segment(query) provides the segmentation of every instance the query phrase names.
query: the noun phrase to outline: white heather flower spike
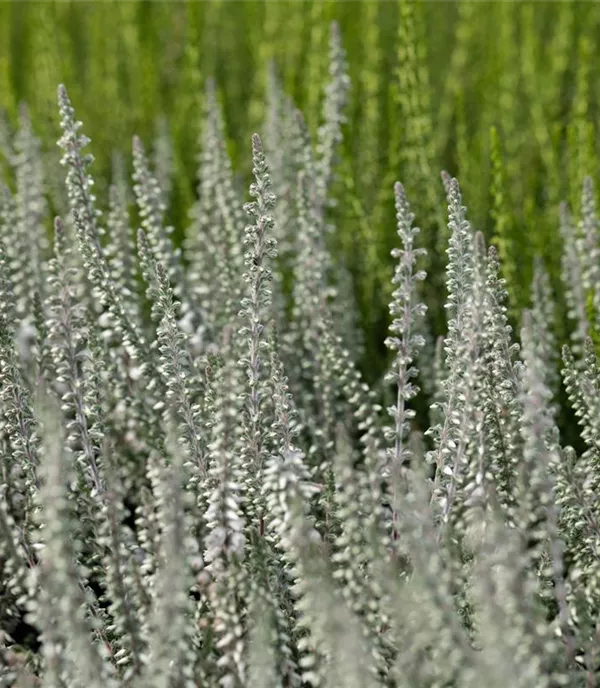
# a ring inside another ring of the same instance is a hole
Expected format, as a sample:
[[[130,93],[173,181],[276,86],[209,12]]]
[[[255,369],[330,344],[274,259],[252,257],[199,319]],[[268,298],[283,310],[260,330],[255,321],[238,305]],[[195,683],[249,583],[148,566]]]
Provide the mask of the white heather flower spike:
[[[14,163],[17,189],[16,196],[16,218],[18,227],[7,247],[13,253],[14,271],[20,276],[14,287],[20,317],[24,319],[30,316],[33,309],[32,299],[35,293],[45,296],[45,266],[43,260],[49,249],[45,224],[47,210],[42,163],[42,154],[40,142],[34,134],[27,106],[21,105],[19,112],[19,129],[15,139],[15,156]]]
[[[238,406],[236,398],[237,370],[228,362],[217,373],[216,396],[211,441],[209,446],[210,460],[210,480],[207,486],[211,490],[205,517],[206,529],[204,560],[207,564],[206,571],[210,576],[208,595],[216,616],[214,628],[217,637],[215,649],[218,655],[217,666],[220,686],[243,686],[246,672],[244,629],[241,606],[248,588],[243,562],[246,555],[246,541],[244,516],[242,508],[244,476],[236,433]]]
[[[179,302],[175,300],[166,271],[162,263],[154,261],[155,280],[156,300],[154,305],[160,318],[156,333],[160,357],[160,365],[159,370],[167,390],[166,397],[178,420],[177,430],[179,438],[186,448],[189,457],[200,476],[204,477],[206,471],[204,449],[205,441],[202,434],[199,406],[192,401],[192,383],[194,379],[194,368],[192,359],[187,346],[187,338],[178,325],[176,318]],[[143,233],[140,229],[140,236],[143,241]]]
[[[58,100],[61,119],[60,123],[63,133],[57,144],[65,151],[60,163],[68,167],[66,183],[71,213],[78,212],[81,221],[95,244],[99,245],[100,229],[98,225],[98,219],[102,214],[96,207],[96,196],[92,193],[93,181],[87,170],[95,158],[89,154],[85,155],[81,152],[90,143],[90,139],[84,135],[79,133],[82,123],[75,119],[75,111],[68,96],[66,89],[62,84],[58,86]]]
[[[330,81],[326,87],[323,108],[323,122],[318,132],[317,139],[317,145],[318,159],[316,172],[317,200],[317,207],[321,213],[328,202],[329,187],[333,178],[337,149],[343,140],[342,125],[347,121],[344,112],[347,103],[350,81],[347,71],[346,55],[342,44],[339,26],[336,22],[332,22],[330,32],[330,62],[329,69]]]
[[[190,649],[191,631],[188,619],[193,607],[189,592],[192,581],[192,561],[199,556],[197,544],[190,536],[192,526],[186,503],[184,455],[173,439],[174,434],[169,426],[165,446],[171,460],[168,465],[162,460],[152,467],[158,524],[160,528],[160,549],[158,570],[154,581],[155,589],[153,609],[149,622],[150,630],[148,653],[143,679],[139,685],[151,688],[168,688],[174,685],[188,685],[192,684],[194,656]]]
[[[54,616],[61,629],[69,670],[70,682],[74,684],[82,683],[90,688],[115,687],[114,668],[104,660],[103,652],[93,638],[93,629],[90,617],[86,611],[87,605],[86,595],[82,586],[83,572],[78,564],[76,545],[73,538],[73,512],[69,492],[71,482],[72,460],[63,447],[61,419],[53,404],[43,399],[40,405],[43,419],[43,461],[41,465],[43,480],[39,496],[41,511],[38,515],[43,545],[41,549],[41,566],[35,570],[49,594],[46,608],[39,610],[41,614]],[[40,618],[42,627],[53,623],[49,618]]]
[[[432,498],[439,498],[438,490],[444,474],[453,471],[447,464],[458,442],[457,432],[459,428],[463,401],[461,386],[465,377],[467,367],[468,349],[465,340],[467,334],[472,304],[474,268],[474,239],[470,224],[466,218],[466,209],[462,204],[462,197],[457,179],[444,179],[447,192],[450,237],[447,251],[448,261],[446,273],[447,299],[445,306],[448,313],[448,331],[444,340],[446,377],[443,383],[444,393],[444,416],[441,424],[427,431],[435,437],[435,449],[426,455],[429,462],[435,464],[436,470],[432,494]]]
[[[245,442],[244,453],[249,479],[249,488],[252,493],[249,497],[250,514],[256,510],[257,528],[262,532],[263,508],[258,505],[260,480],[266,453],[265,440],[268,433],[263,402],[269,377],[263,371],[263,356],[268,346],[264,331],[270,319],[271,291],[269,285],[272,278],[270,263],[276,256],[276,241],[271,235],[273,224],[272,212],[275,206],[275,197],[271,190],[271,180],[260,138],[255,132],[252,137],[252,153],[254,182],[250,185],[250,194],[255,200],[244,205],[244,210],[253,221],[245,230],[244,244],[247,248],[244,258],[246,269],[244,279],[247,285],[246,296],[242,298],[240,316],[248,323],[239,330],[239,334],[246,339],[246,350],[239,363],[247,373],[244,422]]]
[[[134,236],[130,223],[128,208],[128,189],[124,180],[117,179],[109,188],[109,211],[107,217],[107,226],[109,237],[109,242],[105,249],[105,253],[112,277],[123,300],[124,306],[132,320],[140,327],[142,319],[138,294],[136,252]]]
[[[528,541],[529,554],[534,566],[543,559],[549,558],[555,598],[558,609],[558,619],[563,641],[570,661],[575,660],[575,647],[573,643],[570,614],[566,594],[563,553],[564,543],[559,530],[559,514],[555,501],[555,471],[560,462],[557,439],[558,431],[555,425],[550,402],[551,394],[545,383],[545,372],[544,361],[539,357],[534,340],[535,333],[530,311],[525,311],[521,333],[522,355],[525,365],[522,381],[523,420],[522,433],[524,442],[522,462],[519,471],[518,487],[520,492],[517,509],[517,525]]]
[[[162,191],[155,176],[151,172],[144,148],[140,138],[134,135],[133,142],[134,184],[133,188],[141,219],[142,227],[145,231],[150,245],[158,261],[162,263],[169,277],[174,293],[181,305],[182,315],[180,322],[184,323],[189,320],[191,329],[195,329],[199,315],[189,300],[193,293],[188,284],[187,276],[183,268],[181,256],[181,249],[175,247],[172,239],[173,227],[165,226],[164,219],[166,208]]]
[[[72,413],[74,420],[67,440],[73,451],[80,469],[84,472],[83,485],[89,480],[88,490],[92,487],[99,492],[103,490],[98,464],[101,449],[95,427],[99,420],[94,414],[99,410],[89,406],[88,382],[84,377],[84,365],[89,362],[87,347],[88,334],[81,305],[78,299],[77,285],[73,283],[73,270],[69,268],[70,247],[66,241],[64,223],[60,217],[56,217],[54,224],[54,256],[49,265],[49,283],[53,289],[49,304],[50,318],[49,335],[53,344],[52,349],[55,370],[61,382],[67,389],[63,397],[63,410]]]
[[[393,441],[393,446],[388,449],[387,476],[394,474],[393,484],[398,486],[401,469],[409,464],[411,455],[407,440],[410,428],[410,421],[414,416],[414,411],[407,408],[407,404],[420,390],[412,381],[419,373],[412,364],[418,351],[424,344],[423,338],[415,332],[418,321],[424,317],[427,307],[418,301],[417,284],[425,278],[427,273],[416,269],[417,260],[427,252],[414,246],[414,242],[420,230],[413,225],[414,217],[402,185],[398,182],[394,187],[395,203],[398,235],[402,243],[402,249],[393,249],[392,256],[398,260],[392,282],[396,288],[393,293],[389,309],[393,319],[390,328],[391,336],[386,339],[385,343],[388,348],[395,352],[395,359],[390,372],[386,377],[387,381],[395,383],[396,389],[396,404],[387,410],[394,422],[394,427],[388,429],[389,439]],[[397,517],[397,503],[398,495],[394,494],[392,500],[393,520],[394,524]]]

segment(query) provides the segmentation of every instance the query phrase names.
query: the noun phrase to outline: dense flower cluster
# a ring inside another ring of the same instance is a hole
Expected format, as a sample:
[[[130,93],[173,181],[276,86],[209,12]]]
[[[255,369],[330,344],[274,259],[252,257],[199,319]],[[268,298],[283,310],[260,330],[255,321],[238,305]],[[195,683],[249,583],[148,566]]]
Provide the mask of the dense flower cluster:
[[[530,309],[523,315],[519,340],[512,333],[497,251],[470,225],[458,180],[442,174],[448,207],[446,334],[436,347],[427,325],[423,289],[426,257],[404,185],[393,186],[399,242],[390,308],[389,369],[380,387],[369,387],[357,363],[361,348],[346,271],[329,248],[335,229],[328,216],[349,84],[339,28],[332,27],[329,76],[316,143],[273,71],[269,77],[269,113],[264,144],[256,133],[251,142],[253,180],[246,205],[230,162],[213,83],[208,83],[198,176],[198,198],[180,250],[165,217],[172,188],[170,146],[164,130],[150,159],[134,137],[132,186],[117,163],[105,213],[93,192],[92,159],[65,87],[58,90],[66,194],[51,201],[63,214],[55,218],[52,246],[45,236],[49,209],[37,142],[25,110],[14,143],[14,180],[0,195],[0,680],[2,684],[51,688],[170,687],[362,688],[595,686],[600,678],[600,558],[600,469],[600,373],[595,340],[600,314],[599,235],[592,179],[585,179],[579,223],[564,205],[558,222],[565,242],[563,280],[573,322],[571,344],[563,349],[562,379],[581,431],[576,449],[563,442],[556,423],[560,379],[552,288],[541,261],[534,266]]]

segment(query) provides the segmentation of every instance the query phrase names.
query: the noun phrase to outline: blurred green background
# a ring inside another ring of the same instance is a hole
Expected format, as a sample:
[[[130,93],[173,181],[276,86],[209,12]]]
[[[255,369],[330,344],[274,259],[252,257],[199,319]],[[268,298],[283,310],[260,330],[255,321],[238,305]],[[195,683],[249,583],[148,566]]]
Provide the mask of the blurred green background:
[[[26,102],[49,155],[58,156],[54,142],[58,136],[56,85],[65,82],[97,162],[93,169],[101,195],[109,179],[112,151],[129,151],[133,132],[150,144],[163,122],[173,141],[175,173],[169,215],[182,231],[195,193],[196,158],[205,78],[215,76],[224,110],[233,164],[242,175],[249,174],[249,138],[252,131],[264,132],[266,64],[273,59],[287,91],[304,112],[313,133],[320,123],[323,88],[327,80],[329,25],[334,18],[340,24],[352,82],[351,98],[335,192],[339,201],[334,213],[337,248],[353,272],[371,355],[385,336],[391,267],[390,248],[396,244],[391,184],[397,179],[405,183],[430,253],[428,289],[434,328],[441,322],[445,227],[445,202],[439,174],[442,167],[459,178],[472,223],[500,244],[504,273],[510,282],[512,313],[527,305],[533,255],[541,253],[558,289],[561,247],[558,226],[558,203],[564,199],[577,209],[583,175],[598,173],[598,125],[600,2],[461,2],[349,1],[239,2],[231,0],[216,2],[0,2],[0,106],[14,125],[20,101]]]

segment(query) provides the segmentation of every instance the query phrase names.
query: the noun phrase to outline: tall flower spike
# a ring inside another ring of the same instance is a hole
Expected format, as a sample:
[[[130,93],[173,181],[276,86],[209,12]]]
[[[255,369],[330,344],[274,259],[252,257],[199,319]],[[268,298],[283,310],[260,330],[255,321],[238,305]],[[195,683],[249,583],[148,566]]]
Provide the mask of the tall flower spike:
[[[294,269],[293,302],[293,317],[301,328],[305,341],[315,335],[313,313],[321,309],[327,298],[327,285],[331,270],[331,260],[326,248],[323,233],[323,222],[318,218],[314,205],[311,201],[311,194],[314,189],[314,182],[303,169],[298,174],[296,191],[297,219],[296,258]]]
[[[520,430],[522,411],[520,400],[520,370],[523,364],[516,359],[520,346],[512,342],[512,328],[508,325],[505,282],[499,275],[500,266],[495,246],[490,246],[488,251],[486,289],[486,301],[484,310],[483,353],[484,382],[481,404],[485,420],[485,443],[486,463],[495,477],[495,493],[504,508],[514,500],[514,483],[516,468],[522,449]]]
[[[391,626],[385,607],[389,601],[384,599],[374,571],[373,550],[371,537],[377,533],[369,533],[370,512],[363,513],[362,508],[366,501],[361,493],[370,491],[368,483],[353,465],[355,454],[344,429],[339,427],[334,460],[336,516],[340,521],[340,531],[333,544],[332,562],[334,566],[333,576],[340,583],[343,595],[349,608],[360,620],[367,638],[373,660],[370,667],[374,675],[387,676],[388,662],[395,652],[392,634],[380,631]]]
[[[471,227],[466,218],[466,209],[463,205],[459,185],[457,179],[444,179],[448,195],[449,227],[451,234],[447,251],[448,261],[446,277],[448,294],[447,301],[445,306],[448,312],[448,331],[444,343],[446,359],[446,378],[443,383],[444,393],[444,417],[441,425],[430,429],[427,433],[436,435],[435,449],[427,455],[429,462],[435,463],[436,467],[434,493],[439,485],[445,466],[445,461],[451,453],[451,448],[456,442],[456,419],[460,417],[460,384],[463,377],[466,363],[465,357],[467,350],[464,344],[464,337],[468,323],[473,282],[474,264],[474,243]]]
[[[296,439],[299,432],[298,421],[298,413],[289,390],[287,377],[285,376],[283,364],[278,353],[274,326],[272,325],[270,341],[271,394],[274,410],[272,427],[274,444],[283,453],[293,450],[296,443]]]
[[[245,666],[243,629],[240,605],[245,593],[247,584],[242,564],[245,557],[246,542],[242,509],[243,472],[240,460],[236,432],[238,407],[235,389],[238,371],[228,363],[218,371],[217,394],[209,451],[210,455],[209,484],[212,489],[205,517],[207,528],[204,558],[207,563],[206,569],[211,578],[208,593],[216,617],[215,621],[216,645],[220,678],[219,684],[226,688],[243,685],[246,670]]]
[[[479,405],[484,367],[482,352],[485,341],[484,316],[487,295],[486,290],[487,270],[485,241],[481,232],[476,232],[474,239],[474,261],[471,291],[468,297],[468,310],[463,324],[462,339],[456,360],[460,365],[455,368],[453,395],[454,400],[450,416],[446,416],[445,423],[450,423],[454,427],[444,448],[446,456],[451,461],[444,461],[442,472],[443,476],[436,475],[436,483],[441,476],[446,484],[445,496],[441,499],[443,519],[445,524],[451,515],[454,523],[461,519],[464,513],[464,497],[482,477],[482,468],[477,460],[477,446],[482,433],[481,427],[483,420]]]
[[[81,304],[77,302],[77,293],[72,281],[72,271],[68,265],[70,250],[66,242],[64,223],[61,218],[57,217],[54,224],[54,257],[50,264],[50,280],[55,292],[52,296],[51,336],[54,344],[52,348],[54,363],[60,382],[65,385],[66,390],[62,398],[64,410],[68,410],[74,417],[68,439],[83,472],[97,491],[102,491],[101,479],[98,464],[100,449],[94,427],[93,410],[86,405],[86,389],[87,381],[83,378],[81,362],[86,358],[85,345],[86,334]]]
[[[523,326],[521,331],[522,351],[525,367],[522,381],[523,411],[522,433],[524,442],[522,463],[520,467],[519,486],[521,492],[517,510],[517,524],[528,539],[530,554],[534,563],[543,556],[544,550],[548,547],[555,597],[558,609],[559,624],[569,661],[575,661],[575,650],[569,625],[570,614],[566,598],[563,555],[564,546],[558,527],[558,512],[555,503],[555,471],[560,462],[556,439],[558,435],[550,409],[549,401],[552,395],[544,383],[544,367],[536,351],[533,340],[534,334],[530,312],[526,311],[523,318]]]
[[[528,310],[524,312],[521,334],[522,346],[522,355],[525,365],[522,381],[523,422],[522,429],[524,444],[524,460],[520,467],[520,478],[522,517],[526,520],[523,526],[525,531],[529,522],[535,521],[535,510],[543,511],[553,502],[550,472],[551,464],[556,463],[555,448],[549,443],[554,436],[553,420],[548,412],[550,393],[544,382],[544,370],[535,348],[531,314]],[[538,543],[543,537],[543,532],[534,533]]]
[[[343,140],[342,127],[346,120],[344,112],[347,103],[350,84],[347,68],[345,51],[342,44],[339,25],[334,21],[331,25],[330,42],[330,64],[329,68],[330,80],[326,88],[324,103],[324,120],[318,132],[317,139],[317,149],[319,156],[317,167],[317,206],[321,211],[327,203],[327,197],[333,174],[337,148]]]
[[[123,679],[127,681],[140,674],[143,667],[147,628],[139,593],[136,589],[135,579],[139,574],[139,564],[132,555],[136,544],[134,534],[126,524],[125,489],[119,478],[119,471],[114,462],[117,458],[115,448],[106,442],[103,448],[103,471],[106,481],[106,489],[103,494],[102,520],[100,534],[104,546],[102,562],[106,573],[107,596],[110,601],[108,609],[114,621],[114,632],[120,648],[119,664],[123,669]]]
[[[121,339],[130,356],[136,360],[134,349],[142,349],[141,340],[134,323],[130,322],[125,312],[122,301],[113,283],[100,240],[103,231],[98,222],[101,212],[96,208],[95,197],[91,192],[93,181],[87,170],[94,158],[90,155],[83,155],[82,150],[89,142],[88,138],[78,133],[82,123],[75,120],[75,113],[64,86],[60,85],[58,89],[58,98],[63,134],[57,143],[65,152],[60,162],[68,168],[66,183],[70,208],[74,222],[81,255],[86,273],[83,277],[86,287],[85,304],[89,312],[96,313],[103,306],[107,306],[107,312],[103,313],[107,334]]]
[[[4,468],[5,474],[12,476],[8,482],[9,492],[13,491],[19,500],[26,494],[25,512],[30,515],[35,509],[38,481],[36,468],[39,462],[39,438],[37,432],[37,422],[31,403],[29,390],[23,378],[15,345],[15,306],[11,285],[7,277],[5,248],[0,242],[0,400],[2,404],[2,431],[8,439],[9,450]],[[29,540],[29,533],[24,531],[24,542]]]
[[[190,327],[197,314],[193,311],[192,304],[188,301],[192,293],[188,286],[181,259],[181,250],[175,247],[171,238],[173,227],[165,226],[164,219],[166,208],[161,189],[155,177],[151,172],[144,148],[140,138],[136,136],[133,140],[134,184],[134,191],[141,219],[141,223],[157,260],[161,262],[167,272],[175,294],[182,306],[182,320],[186,323],[186,327]]]
[[[151,250],[145,242],[143,231],[139,229],[140,249],[153,272],[150,292],[153,296],[153,305],[160,320],[157,330],[157,338],[160,354],[160,364],[159,369],[167,391],[166,396],[176,414],[179,424],[177,429],[192,462],[200,475],[205,475],[205,461],[199,407],[192,401],[191,382],[194,373],[192,360],[186,345],[188,340],[179,327],[176,318],[179,302],[175,300],[166,271],[162,263],[155,261],[151,254]]]
[[[128,190],[124,181],[117,180],[109,187],[109,211],[107,217],[107,225],[109,240],[105,249],[105,253],[112,278],[116,285],[118,291],[122,296],[124,308],[134,322],[139,326],[142,320],[138,292],[135,242],[129,219],[127,194]]]
[[[168,436],[164,446],[171,458],[171,462],[162,461],[155,463],[153,479],[153,497],[157,504],[157,511],[160,533],[159,565],[154,582],[156,592],[150,623],[149,651],[144,675],[138,685],[150,688],[168,688],[175,685],[183,686],[192,684],[193,654],[191,650],[190,627],[187,622],[193,607],[189,592],[192,582],[192,565],[199,555],[196,541],[189,536],[191,526],[185,488],[184,456],[177,445],[171,430],[173,424],[169,421]]]
[[[293,591],[299,626],[303,631],[298,645],[302,655],[300,662],[304,680],[310,685],[336,686],[341,681],[344,686],[372,686],[372,680],[367,668],[369,664],[359,629],[355,620],[345,608],[334,587],[329,567],[323,556],[322,542],[309,515],[309,503],[317,488],[308,482],[302,453],[293,449],[283,455],[270,457],[266,467],[263,489],[267,497],[268,515],[267,525],[277,533],[287,562],[290,566],[289,574],[294,580]]]
[[[448,295],[446,305],[448,312],[448,333],[445,341],[446,355],[447,359],[446,364],[448,368],[452,368],[456,353],[460,346],[464,326],[468,311],[467,303],[471,289],[471,285],[474,267],[473,258],[473,237],[470,225],[466,218],[466,209],[462,204],[462,197],[457,179],[453,179],[449,182],[448,195],[449,228],[451,232],[448,249],[447,284]]]
[[[446,548],[440,546],[433,520],[433,514],[428,500],[429,492],[424,464],[417,463],[414,470],[410,470],[407,475],[408,488],[405,499],[401,501],[400,541],[406,543],[410,551],[411,569],[410,581],[405,581],[395,576],[385,581],[393,594],[390,609],[400,633],[399,650],[397,657],[398,674],[405,680],[398,685],[442,685],[449,681],[457,685],[462,685],[462,675],[471,669],[477,660],[477,654],[473,649],[466,630],[456,610],[456,600],[453,595],[455,583]],[[436,656],[434,661],[426,659],[432,650]]]
[[[155,367],[155,358],[144,336],[127,314],[121,296],[117,291],[114,281],[110,277],[109,269],[102,248],[94,241],[90,229],[75,211],[74,220],[78,243],[90,281],[106,309],[103,314],[103,336],[113,340],[118,347],[122,347],[121,353],[127,361],[128,389],[135,388],[130,402],[144,431],[138,433],[140,437],[156,446],[161,446],[159,426],[154,422],[157,416],[155,407],[160,379]]]
[[[553,638],[540,638],[547,630],[548,626],[542,622],[543,610],[539,604],[537,581],[528,568],[527,552],[515,529],[507,527],[498,513],[490,513],[484,522],[486,536],[482,541],[474,564],[472,596],[478,610],[478,643],[482,650],[477,653],[480,658],[479,681],[491,686],[511,685],[520,688],[549,685],[549,680],[546,674],[548,661],[540,647],[545,639],[547,648],[557,644]]]
[[[273,175],[273,188],[278,200],[276,211],[274,231],[278,245],[279,259],[286,265],[293,256],[296,243],[296,230],[297,222],[294,199],[294,192],[298,163],[296,156],[297,150],[302,144],[293,110],[289,105],[272,61],[268,65],[267,88],[267,114],[265,126],[268,137],[265,142],[266,153],[270,162],[270,168]]]
[[[76,551],[72,537],[73,529],[73,515],[68,494],[71,462],[65,453],[58,413],[50,408],[49,401],[43,401],[44,443],[43,461],[40,467],[44,478],[39,497],[41,508],[39,519],[43,544],[40,565],[35,572],[51,597],[49,601],[60,622],[65,642],[71,682],[75,684],[81,683],[92,688],[115,687],[114,671],[106,660],[101,647],[93,642],[93,631],[89,616],[90,605],[84,590],[84,576],[76,560]],[[42,617],[40,625],[44,627],[49,623]]]
[[[99,243],[99,231],[98,219],[101,215],[95,204],[96,199],[92,192],[93,181],[87,170],[94,158],[91,154],[84,155],[82,151],[89,143],[91,139],[78,132],[83,124],[75,119],[75,113],[65,87],[61,84],[58,88],[58,101],[60,116],[60,125],[63,133],[58,142],[59,147],[63,149],[64,153],[60,163],[68,167],[66,182],[70,208],[72,212],[76,210],[79,214],[81,221],[85,224],[90,235],[95,243]]]
[[[396,353],[392,369],[386,377],[387,381],[395,383],[397,392],[395,405],[387,410],[394,422],[394,427],[388,430],[388,436],[394,443],[392,448],[388,449],[389,463],[386,469],[398,475],[404,465],[411,460],[410,450],[405,441],[409,430],[410,419],[414,417],[414,411],[405,407],[420,389],[410,381],[417,375],[417,370],[412,363],[417,352],[424,344],[423,338],[415,334],[415,322],[425,316],[426,306],[418,301],[417,284],[427,276],[424,271],[414,271],[418,258],[426,253],[424,249],[415,249],[414,242],[420,230],[413,226],[414,217],[402,185],[398,181],[394,188],[397,225],[397,232],[403,247],[392,251],[392,256],[398,260],[392,282],[396,286],[390,305],[390,313],[394,318],[390,327],[391,336],[386,339],[386,346]],[[394,522],[397,514],[395,505],[398,495],[393,495],[392,503]],[[397,478],[393,484],[398,484]]]
[[[215,195],[220,173],[219,160],[220,141],[218,129],[215,125],[210,97],[208,102],[204,116],[201,137],[199,142],[200,152],[198,157],[197,190],[198,199],[194,205],[190,214],[192,221],[186,230],[184,241],[184,247],[189,264],[188,277],[190,285],[198,302],[205,312],[211,329],[220,330],[224,323],[240,304],[232,294],[233,290],[230,284],[230,267],[228,259],[228,247],[222,239],[221,232],[221,219],[215,199]],[[231,299],[235,300],[235,308],[228,307]]]
[[[597,467],[600,443],[598,429],[600,424],[599,395],[600,385],[598,363],[592,342],[588,340],[586,344],[587,353],[585,363],[577,370],[571,351],[565,345],[563,353],[563,378],[568,397],[581,429],[581,437],[588,448],[579,457],[571,447],[566,447],[557,468],[556,503],[559,508],[561,534],[566,540],[566,555],[571,563],[567,574],[569,579],[568,601],[577,620],[577,645],[581,648],[588,671],[592,671],[597,657],[597,621],[595,611],[600,603],[600,563],[598,559],[598,540],[600,532],[600,513],[597,496],[600,489],[600,476]]]
[[[224,299],[222,306],[225,312],[222,317],[229,319],[233,316],[243,295],[244,285],[240,278],[244,269],[243,247],[239,239],[244,230],[246,220],[243,209],[238,203],[239,191],[235,182],[231,161],[227,149],[227,140],[223,114],[218,102],[214,82],[209,80],[206,91],[206,104],[205,135],[210,137],[210,144],[214,158],[212,190],[208,199],[217,218],[216,230],[211,227],[211,233],[222,262],[221,271],[216,273],[219,290],[219,297]]]
[[[47,207],[45,196],[40,144],[32,129],[31,122],[27,108],[21,105],[19,116],[19,130],[15,140],[15,163],[17,183],[16,207],[17,227],[13,240],[15,248],[20,254],[19,259],[24,263],[19,273],[19,288],[23,293],[14,295],[23,300],[24,314],[31,317],[33,309],[32,297],[36,291],[43,296],[45,288],[45,277],[43,259],[48,249],[48,245],[44,223]]]
[[[250,475],[256,476],[261,471],[265,456],[264,443],[267,430],[264,424],[262,403],[263,389],[268,377],[263,374],[262,353],[268,345],[265,339],[265,327],[269,319],[268,308],[271,302],[271,294],[268,284],[271,279],[271,271],[267,263],[276,256],[276,241],[269,235],[273,225],[271,213],[275,206],[275,197],[272,192],[269,171],[258,134],[253,134],[252,141],[253,173],[255,181],[250,185],[250,194],[255,200],[245,205],[244,210],[255,221],[246,227],[244,242],[247,248],[244,259],[247,270],[243,277],[248,285],[248,295],[242,299],[240,315],[249,323],[240,330],[240,335],[247,338],[247,355],[239,361],[248,373],[245,418],[245,449]]]
[[[92,228],[87,224],[76,209],[73,213],[74,223],[79,247],[89,280],[99,298],[99,302],[106,307],[103,319],[103,328],[110,337],[122,342],[123,346],[129,355],[134,361],[138,362],[147,357],[147,345],[142,334],[128,316],[124,306],[122,296],[117,290],[115,283],[111,278],[110,271],[102,247],[95,239]]]

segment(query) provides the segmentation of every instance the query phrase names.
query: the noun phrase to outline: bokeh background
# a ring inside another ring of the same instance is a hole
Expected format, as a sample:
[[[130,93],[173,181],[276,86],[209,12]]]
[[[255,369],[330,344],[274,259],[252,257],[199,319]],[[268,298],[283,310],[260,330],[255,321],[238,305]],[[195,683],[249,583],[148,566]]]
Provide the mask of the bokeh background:
[[[114,150],[129,151],[133,132],[149,143],[161,136],[173,146],[173,172],[169,214],[181,234],[195,193],[195,176],[205,80],[214,76],[225,115],[229,147],[235,169],[243,176],[249,175],[249,136],[254,131],[264,132],[267,65],[272,60],[287,90],[304,113],[312,133],[319,126],[324,85],[327,79],[329,27],[332,20],[339,21],[353,85],[335,194],[339,201],[332,213],[336,250],[350,267],[366,333],[366,362],[380,352],[388,321],[391,266],[389,251],[396,243],[391,189],[396,178],[405,184],[429,251],[429,300],[433,330],[441,321],[446,207],[439,172],[443,168],[459,178],[472,223],[499,244],[513,317],[528,303],[533,254],[541,254],[558,292],[561,249],[557,205],[568,200],[577,216],[582,176],[597,177],[600,2],[407,2],[233,1],[215,2],[0,2],[0,107],[4,113],[3,137],[16,122],[19,102],[26,102],[49,159],[58,157],[57,83],[66,84],[96,160],[93,170],[102,204]]]

